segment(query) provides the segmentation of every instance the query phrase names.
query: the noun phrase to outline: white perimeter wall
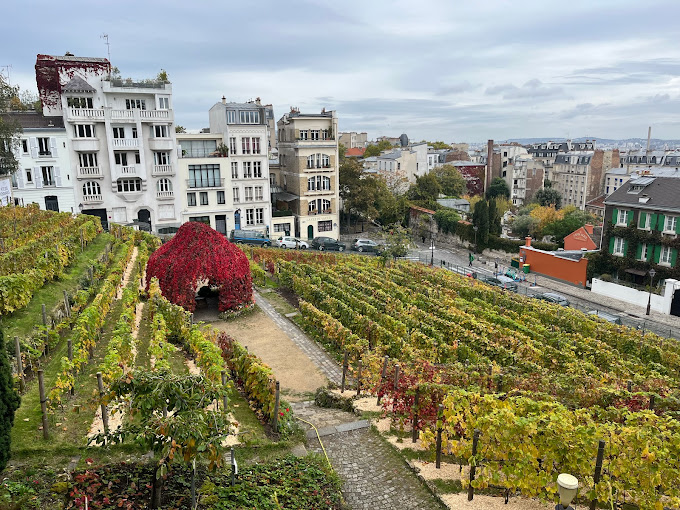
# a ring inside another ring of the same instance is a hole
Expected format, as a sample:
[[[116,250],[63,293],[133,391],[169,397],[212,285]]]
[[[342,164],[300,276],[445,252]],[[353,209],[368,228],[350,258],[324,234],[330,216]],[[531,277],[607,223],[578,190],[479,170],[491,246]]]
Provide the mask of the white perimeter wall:
[[[609,297],[645,308],[646,308],[649,298],[649,292],[640,291],[629,287],[593,278],[591,292]],[[652,293],[651,298],[651,309],[658,312],[669,315],[674,292],[674,290],[680,288],[680,282],[673,279],[666,279],[664,294],[660,295]]]

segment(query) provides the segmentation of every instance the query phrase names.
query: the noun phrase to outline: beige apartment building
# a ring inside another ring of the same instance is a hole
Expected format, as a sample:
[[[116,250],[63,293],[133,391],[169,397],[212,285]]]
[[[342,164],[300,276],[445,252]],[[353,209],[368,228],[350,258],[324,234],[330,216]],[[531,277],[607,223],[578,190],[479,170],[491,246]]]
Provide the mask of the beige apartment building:
[[[339,143],[343,145],[348,149],[353,148],[366,148],[368,143],[367,134],[366,132],[340,132],[339,135]]]
[[[278,121],[279,168],[271,173],[272,199],[275,209],[273,216],[278,218],[288,210],[293,218],[293,234],[302,238],[311,239],[318,236],[339,238],[339,205],[338,150],[337,130],[338,122],[336,112],[323,110],[317,114],[303,114],[297,109],[292,109]]]
[[[553,187],[562,194],[562,206],[572,205],[584,211],[586,204],[600,195],[602,191],[605,175],[608,170],[619,166],[619,157],[618,150],[603,150],[597,149],[593,151],[573,151],[557,154],[553,166],[550,179],[553,183]]]

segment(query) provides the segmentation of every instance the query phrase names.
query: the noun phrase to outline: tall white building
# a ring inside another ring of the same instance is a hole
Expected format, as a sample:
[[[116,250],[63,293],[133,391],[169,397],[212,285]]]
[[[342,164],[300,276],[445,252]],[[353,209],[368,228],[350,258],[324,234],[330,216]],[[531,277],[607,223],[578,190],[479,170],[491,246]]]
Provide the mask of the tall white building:
[[[68,173],[74,181],[75,202],[79,211],[101,217],[104,226],[110,221],[124,224],[136,222],[143,228],[149,228],[160,233],[173,232],[180,224],[180,201],[174,193],[178,188],[176,144],[171,84],[167,80],[153,79],[138,81],[111,78],[111,65],[107,59],[67,56],[38,55],[36,63],[36,79],[45,117],[61,117],[65,126],[70,166]]]
[[[15,156],[19,164],[17,171],[11,177],[14,198],[18,204],[26,205],[32,203],[38,204],[41,209],[72,213],[78,211],[75,199],[74,180],[70,165],[67,134],[61,117],[46,117],[35,111],[26,111],[3,114],[6,118],[16,121],[23,129]]]
[[[267,107],[261,104],[260,100],[244,103],[227,102],[225,97],[209,110],[210,134],[221,135],[230,168],[222,170],[221,165],[218,174],[225,192],[230,195],[230,202],[234,207],[225,218],[227,234],[233,229],[257,230],[269,236],[271,227],[271,211],[268,146],[270,138]],[[192,181],[191,167],[189,169],[189,188],[199,185],[198,180]]]

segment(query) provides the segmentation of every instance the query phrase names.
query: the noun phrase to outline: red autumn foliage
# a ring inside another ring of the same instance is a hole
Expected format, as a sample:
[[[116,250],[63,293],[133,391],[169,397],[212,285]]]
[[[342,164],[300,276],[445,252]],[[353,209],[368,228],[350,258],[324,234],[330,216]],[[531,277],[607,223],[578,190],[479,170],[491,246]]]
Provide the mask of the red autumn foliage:
[[[205,224],[196,222],[188,222],[181,226],[172,240],[166,243],[149,258],[146,274],[147,290],[152,277],[158,278],[162,294],[170,301],[192,312],[196,305],[195,296],[199,281],[207,280],[209,285],[219,287],[219,311],[235,309],[252,302],[252,280],[248,258],[240,249],[228,241],[224,236]]]

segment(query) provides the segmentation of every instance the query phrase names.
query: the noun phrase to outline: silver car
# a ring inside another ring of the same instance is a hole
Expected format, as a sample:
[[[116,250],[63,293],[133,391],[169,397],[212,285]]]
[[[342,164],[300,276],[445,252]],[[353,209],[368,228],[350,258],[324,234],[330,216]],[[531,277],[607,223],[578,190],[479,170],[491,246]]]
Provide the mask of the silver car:
[[[309,247],[308,243],[297,238],[292,236],[285,236],[279,237],[276,241],[276,246],[280,248],[301,249],[308,249]]]

